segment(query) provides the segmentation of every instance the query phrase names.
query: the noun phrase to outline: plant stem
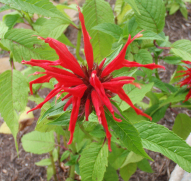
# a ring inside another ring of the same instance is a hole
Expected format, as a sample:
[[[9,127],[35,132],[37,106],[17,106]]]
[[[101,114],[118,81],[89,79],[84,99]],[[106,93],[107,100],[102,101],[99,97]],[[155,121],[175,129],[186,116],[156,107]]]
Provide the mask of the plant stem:
[[[57,149],[58,157],[58,161],[60,167],[60,147],[58,147]],[[57,134],[57,142],[59,146],[60,144],[60,136],[61,135]]]
[[[70,168],[70,172],[69,177],[71,181],[74,181],[75,175],[75,165],[71,165]]]
[[[15,69],[16,69],[14,63],[13,59],[13,55],[11,51],[9,60],[12,70]]]
[[[84,61],[79,54],[80,50],[81,37],[82,31],[79,25],[79,28],[77,36],[77,40],[76,51],[76,55],[77,59],[78,59],[83,62]]]
[[[155,74],[156,78],[160,79],[158,72],[158,69],[155,69]],[[158,57],[156,56],[154,58],[155,60],[155,64],[158,65]]]
[[[56,170],[53,157],[52,152],[52,151],[49,152],[50,156],[50,159],[52,164],[53,172],[54,180],[57,181],[58,181],[57,178],[56,174]]]

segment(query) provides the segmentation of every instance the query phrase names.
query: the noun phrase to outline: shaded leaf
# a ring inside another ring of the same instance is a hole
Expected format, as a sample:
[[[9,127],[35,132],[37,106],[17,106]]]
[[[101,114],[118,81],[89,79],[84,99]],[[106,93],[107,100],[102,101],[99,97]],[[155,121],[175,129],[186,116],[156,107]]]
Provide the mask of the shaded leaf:
[[[124,167],[120,169],[120,174],[124,181],[128,181],[130,178],[135,172],[137,168],[137,164],[135,163],[131,163],[129,164]]]

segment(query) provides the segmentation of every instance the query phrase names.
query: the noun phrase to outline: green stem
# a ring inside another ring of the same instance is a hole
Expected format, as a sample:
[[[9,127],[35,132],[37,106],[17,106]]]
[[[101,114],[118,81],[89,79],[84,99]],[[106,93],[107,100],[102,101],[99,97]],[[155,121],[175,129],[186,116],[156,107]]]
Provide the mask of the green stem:
[[[51,150],[49,153],[50,154],[50,158],[53,170],[53,174],[54,178],[55,181],[58,181],[56,175],[56,170],[53,157],[52,152]]]
[[[156,78],[160,79],[158,72],[158,69],[155,69],[155,74]],[[157,66],[158,64],[158,57],[156,56],[154,57],[155,63]]]
[[[78,59],[83,62],[84,61],[79,54],[80,50],[81,38],[82,31],[79,25],[79,28],[77,36],[77,42],[76,51],[76,55],[77,59]]]
[[[13,71],[13,69],[16,69],[14,63],[13,59],[13,55],[11,51],[10,53],[10,58],[9,59],[10,65]]]
[[[60,147],[58,146],[57,152],[58,154],[58,161],[60,167]],[[60,136],[61,135],[57,134],[57,141],[58,145],[60,145]]]
[[[24,15],[25,20],[27,21],[33,30],[34,30],[33,25],[33,21],[27,12],[23,11],[22,12]]]
[[[70,166],[70,174],[69,175],[70,181],[74,181],[75,177],[75,165],[71,165],[73,166]]]

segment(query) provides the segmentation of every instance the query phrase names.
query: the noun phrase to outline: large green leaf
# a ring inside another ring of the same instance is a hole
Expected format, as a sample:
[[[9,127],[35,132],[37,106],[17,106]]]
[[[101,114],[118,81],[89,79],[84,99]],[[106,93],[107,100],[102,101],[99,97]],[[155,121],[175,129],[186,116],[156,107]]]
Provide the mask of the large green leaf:
[[[152,151],[159,152],[171,159],[186,171],[191,173],[191,157],[190,153],[191,151],[191,147],[182,139],[171,131],[165,127],[161,125],[147,121],[143,121],[134,125],[140,133],[140,137],[142,138],[143,147]]]
[[[58,17],[64,19],[70,23],[71,21],[58,10],[49,0],[15,0],[0,0],[1,3],[8,5],[13,9],[21,10],[32,14],[36,13],[37,14],[47,17]]]
[[[101,23],[103,24],[98,24],[98,25],[92,28],[92,29],[97,30],[103,32],[112,36],[116,39],[119,39],[123,32],[122,27],[121,29],[118,25],[110,23]]]
[[[181,113],[179,114],[178,114],[175,120],[175,123],[174,123],[172,131],[176,133],[179,136],[185,140],[187,138],[191,131],[191,119],[188,115]]]
[[[5,23],[5,22],[0,21],[0,38],[3,38],[5,34],[8,30],[8,27]]]
[[[150,158],[146,153],[142,146],[141,139],[138,132],[135,128],[129,121],[125,120],[122,119],[122,122],[118,122],[113,119],[111,115],[106,112],[106,118],[108,123],[111,127],[114,133],[120,140],[127,149],[146,158]]]
[[[137,164],[135,163],[131,163],[129,164],[124,167],[120,169],[120,174],[124,181],[129,181],[129,180],[132,175],[133,174],[134,174],[137,168]]]
[[[4,22],[7,26],[8,28],[9,26],[9,29],[13,28],[14,26],[21,17],[22,15],[19,13],[15,11],[13,12],[3,16],[3,20]]]
[[[55,146],[54,141],[54,136],[53,132],[42,133],[37,131],[34,131],[24,135],[21,140],[22,142],[23,147],[25,151],[37,154],[40,154],[47,153],[53,150]]]
[[[6,123],[10,129],[15,139],[18,131],[18,114],[24,110],[26,106],[27,102],[28,90],[28,85],[24,76],[18,71],[14,70],[13,71],[7,70],[9,71],[6,71],[0,75],[0,111],[1,115]]]
[[[93,48],[95,62],[99,62],[104,58],[110,53],[113,40],[113,39],[111,36],[101,32],[97,30],[93,30],[92,28],[97,25],[103,23],[114,23],[114,16],[111,8],[108,2],[107,2],[103,0],[87,0],[85,5],[83,7],[83,12],[85,20],[86,27],[92,39],[91,40],[91,41]]]
[[[43,60],[41,59],[48,60],[57,60],[58,58],[57,54],[55,53],[54,49],[50,48],[48,44],[46,44],[42,41],[37,39],[37,37],[32,35],[36,35],[38,34],[34,31],[27,29],[13,29],[9,31],[4,35],[4,39],[1,40],[1,43],[6,47],[11,50],[13,54],[14,60],[20,62],[24,59],[25,60],[30,60],[31,58],[36,59],[38,59]]]
[[[190,40],[182,39],[184,40],[179,40],[172,44],[172,49],[171,49],[174,54],[184,59],[184,60],[188,60],[191,61],[191,42]]]
[[[135,16],[139,26],[145,30],[149,30],[154,32],[159,33],[163,30],[165,23],[165,7],[163,1],[164,0],[135,0],[137,6],[139,10],[140,14],[134,8],[135,12]]]
[[[118,175],[115,169],[109,164],[108,165],[108,166],[104,175],[104,177],[103,181],[112,181],[110,180],[114,181],[118,181]]]
[[[39,34],[41,34],[39,35],[45,38],[50,37],[56,39],[57,39],[62,35],[64,31],[68,26],[70,24],[64,20],[60,18],[52,18],[48,20],[47,19],[46,23],[44,23],[40,30]]]
[[[104,144],[100,143],[93,142],[84,149],[81,155],[79,163],[80,165],[80,173],[83,181],[102,181],[104,176],[105,171],[108,164],[108,149],[106,144],[102,145]]]

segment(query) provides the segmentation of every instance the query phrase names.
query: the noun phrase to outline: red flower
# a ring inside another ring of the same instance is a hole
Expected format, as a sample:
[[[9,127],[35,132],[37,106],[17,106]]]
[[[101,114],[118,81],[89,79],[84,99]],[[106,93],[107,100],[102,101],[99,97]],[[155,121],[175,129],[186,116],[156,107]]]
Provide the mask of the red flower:
[[[180,88],[181,87],[185,85],[187,85],[188,89],[189,88],[191,87],[191,68],[185,66],[187,70],[177,71],[180,73],[184,73],[184,74],[177,77],[187,77],[182,81],[177,84],[180,84]],[[189,98],[190,100],[191,96],[191,88],[186,96],[184,101],[182,102],[188,101]],[[186,64],[191,65],[191,62],[189,61],[181,61],[184,62]]]
[[[143,67],[151,69],[160,68],[165,68],[161,66],[154,64],[155,63],[144,65],[135,62],[131,62],[125,59],[126,50],[129,44],[134,41],[134,39],[143,36],[139,33],[133,38],[129,35],[127,42],[117,57],[104,68],[105,59],[98,65],[94,62],[93,51],[92,46],[90,42],[90,38],[85,26],[83,14],[79,11],[79,18],[81,22],[82,29],[84,41],[84,48],[87,64],[87,66],[80,65],[73,55],[70,53],[65,45],[55,39],[38,37],[38,38],[43,40],[51,46],[55,50],[59,57],[59,60],[53,62],[46,60],[36,60],[32,59],[28,62],[23,60],[22,63],[43,68],[46,72],[38,72],[34,74],[44,74],[43,76],[35,80],[30,82],[30,90],[32,95],[32,85],[37,83],[41,83],[48,82],[51,78],[55,78],[58,82],[55,87],[48,95],[43,102],[38,105],[29,111],[41,108],[45,103],[55,96],[59,97],[62,93],[66,92],[68,93],[62,100],[68,99],[68,101],[64,107],[64,112],[71,103],[73,107],[72,109],[69,127],[70,135],[70,139],[68,144],[71,144],[73,139],[73,134],[75,129],[75,125],[79,115],[85,115],[86,122],[88,121],[88,117],[94,108],[98,117],[99,123],[102,124],[106,132],[106,136],[108,140],[109,151],[111,149],[110,147],[111,135],[108,128],[107,122],[104,111],[107,108],[113,117],[116,121],[120,122],[121,120],[115,117],[114,113],[115,107],[110,103],[110,98],[117,94],[120,98],[130,105],[137,113],[151,119],[151,117],[144,113],[140,110],[134,106],[129,97],[127,96],[122,87],[126,84],[132,84],[138,87],[140,86],[133,82],[135,78],[126,76],[118,77],[113,78],[111,73],[115,70],[119,69],[123,67]],[[70,69],[73,73],[63,69],[54,67],[54,66],[59,65],[66,69]]]

